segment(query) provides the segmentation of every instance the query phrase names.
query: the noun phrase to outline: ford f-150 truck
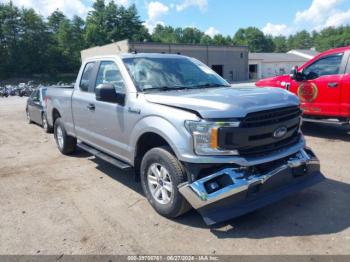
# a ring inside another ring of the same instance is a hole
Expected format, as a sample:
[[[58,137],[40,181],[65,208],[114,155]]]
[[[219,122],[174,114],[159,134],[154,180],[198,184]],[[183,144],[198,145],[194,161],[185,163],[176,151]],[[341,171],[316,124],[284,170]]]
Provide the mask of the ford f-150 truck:
[[[176,217],[186,212],[192,207],[198,210],[207,224],[212,224],[238,216],[264,206],[317,183],[323,180],[318,159],[312,151],[307,147],[300,129],[301,115],[298,97],[282,89],[263,89],[254,87],[234,88],[212,70],[198,60],[179,55],[161,54],[119,54],[87,58],[83,62],[74,89],[49,88],[47,92],[47,120],[49,125],[54,128],[54,136],[59,150],[64,154],[70,154],[78,147],[123,169],[133,168],[140,179],[145,196],[156,211],[165,217]]]
[[[304,120],[314,122],[326,122],[333,123],[333,119],[337,119],[339,124],[350,124],[350,118],[350,46],[346,47],[329,50],[318,55],[300,67],[293,68],[290,75],[284,75],[260,80],[255,84],[260,87],[276,87],[286,89],[299,96],[301,102],[301,106],[304,112]]]

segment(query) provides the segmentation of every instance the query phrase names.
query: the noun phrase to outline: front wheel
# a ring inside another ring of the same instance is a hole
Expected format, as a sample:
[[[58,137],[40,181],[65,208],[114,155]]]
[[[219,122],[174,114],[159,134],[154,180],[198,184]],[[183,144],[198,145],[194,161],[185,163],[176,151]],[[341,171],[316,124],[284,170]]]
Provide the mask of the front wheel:
[[[77,141],[75,137],[70,136],[67,134],[62,121],[59,117],[55,122],[54,125],[54,135],[56,142],[57,146],[61,153],[67,155],[73,153],[76,149],[76,145]]]
[[[187,212],[190,208],[190,206],[180,193],[178,189],[178,185],[186,181],[187,177],[182,165],[171,151],[169,147],[160,147],[152,149],[146,153],[142,160],[141,167],[141,182],[143,190],[149,202],[158,213],[166,217],[173,218],[177,217]]]

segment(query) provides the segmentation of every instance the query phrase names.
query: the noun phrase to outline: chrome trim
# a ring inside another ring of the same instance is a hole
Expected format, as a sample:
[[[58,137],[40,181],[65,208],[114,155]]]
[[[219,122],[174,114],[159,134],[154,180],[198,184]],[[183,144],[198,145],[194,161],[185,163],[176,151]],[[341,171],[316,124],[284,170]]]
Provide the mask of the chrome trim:
[[[314,119],[305,117],[305,118],[301,119],[303,120],[303,122],[317,123],[324,124],[328,124],[340,126],[346,126],[350,125],[350,121],[346,120],[347,121],[343,121],[328,119]]]
[[[263,184],[275,175],[286,169],[299,167],[306,164],[313,163],[319,163],[318,159],[310,157],[304,149],[302,149],[287,160],[286,163],[265,174],[261,174],[257,173],[247,174],[248,167],[236,168],[227,168],[191,183],[183,184],[179,187],[179,191],[194,208],[197,209],[231,196],[246,190],[253,184]],[[206,191],[204,184],[208,181],[223,175],[228,175],[234,184],[225,187],[217,191],[210,194]]]
[[[179,160],[185,162],[194,163],[200,163],[211,164],[209,163],[218,164],[235,164],[241,166],[254,166],[260,164],[269,162],[283,158],[291,155],[300,151],[300,149],[305,147],[305,141],[304,137],[301,137],[299,142],[296,144],[287,148],[283,148],[277,151],[271,153],[265,156],[253,157],[243,157],[238,155],[236,156],[200,156],[192,154],[182,154],[179,156]]]

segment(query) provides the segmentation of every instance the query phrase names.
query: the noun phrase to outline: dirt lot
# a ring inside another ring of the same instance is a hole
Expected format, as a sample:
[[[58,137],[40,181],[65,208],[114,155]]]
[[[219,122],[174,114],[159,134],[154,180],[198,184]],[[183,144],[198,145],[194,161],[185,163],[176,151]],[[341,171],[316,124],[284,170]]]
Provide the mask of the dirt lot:
[[[313,148],[322,161],[322,170],[327,177],[326,181],[310,189],[270,206],[217,227],[206,227],[197,212],[193,211],[181,218],[173,221],[164,218],[155,213],[142,195],[140,187],[130,175],[81,151],[70,157],[61,155],[57,149],[52,135],[45,134],[39,126],[26,124],[24,112],[25,98],[0,99],[0,254],[175,254],[350,254],[350,132],[343,128],[318,125],[308,125],[304,127],[308,145]]]

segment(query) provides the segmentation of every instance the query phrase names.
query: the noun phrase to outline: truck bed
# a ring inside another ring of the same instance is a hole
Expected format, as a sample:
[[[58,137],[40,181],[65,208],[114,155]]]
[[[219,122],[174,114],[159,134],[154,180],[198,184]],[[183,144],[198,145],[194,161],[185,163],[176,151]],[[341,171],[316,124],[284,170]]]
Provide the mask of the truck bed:
[[[53,127],[53,120],[55,116],[55,108],[60,112],[60,116],[66,124],[67,133],[72,134],[70,135],[75,135],[75,132],[73,123],[72,108],[71,101],[74,89],[74,86],[52,86],[48,87],[46,95],[46,104],[47,120],[49,125]]]

